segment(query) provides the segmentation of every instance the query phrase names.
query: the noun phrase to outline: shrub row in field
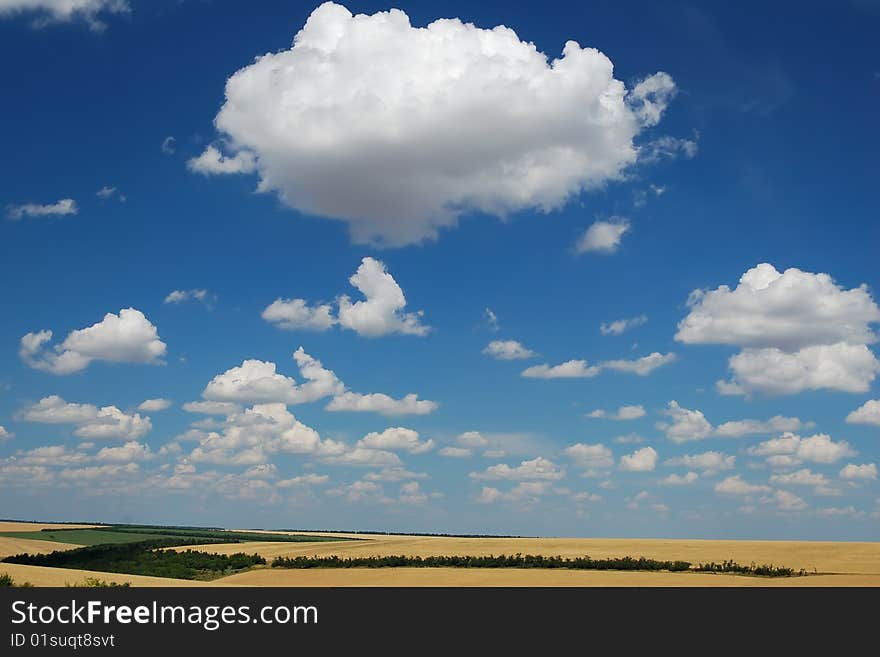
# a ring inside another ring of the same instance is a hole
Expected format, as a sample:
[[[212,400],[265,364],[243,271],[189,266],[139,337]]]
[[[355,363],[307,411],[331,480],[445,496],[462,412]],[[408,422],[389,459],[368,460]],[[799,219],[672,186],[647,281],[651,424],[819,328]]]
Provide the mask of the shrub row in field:
[[[259,555],[239,553],[227,555],[215,554],[191,550],[179,551],[159,549],[198,543],[179,539],[165,539],[137,543],[96,545],[65,551],[57,551],[47,554],[21,554],[5,558],[4,562],[32,565],[185,579],[211,579],[250,568],[257,565],[265,565],[265,559]]]
[[[428,568],[437,567],[468,568],[539,568],[554,569],[681,572],[686,571],[731,573],[772,577],[784,577],[807,574],[803,571],[769,565],[755,565],[743,566],[732,561],[693,565],[686,561],[657,560],[643,557],[638,558],[628,557],[593,559],[587,556],[570,558],[558,556],[528,555],[516,554],[512,555],[468,556],[408,556],[404,555],[384,556],[350,557],[328,556],[324,557],[312,556],[278,557],[271,563],[272,567],[294,569],[329,568],[371,568],[404,567]]]
[[[684,561],[664,561],[645,558],[623,557],[619,558],[595,559],[588,557],[569,558],[558,556],[528,555],[516,554],[514,555],[464,556],[380,556],[358,557],[311,557],[301,556],[289,558],[279,557],[272,562],[272,567],[297,569],[320,568],[330,568],[439,567],[468,568],[530,568],[596,570],[625,570],[680,571],[689,570],[691,563]]]

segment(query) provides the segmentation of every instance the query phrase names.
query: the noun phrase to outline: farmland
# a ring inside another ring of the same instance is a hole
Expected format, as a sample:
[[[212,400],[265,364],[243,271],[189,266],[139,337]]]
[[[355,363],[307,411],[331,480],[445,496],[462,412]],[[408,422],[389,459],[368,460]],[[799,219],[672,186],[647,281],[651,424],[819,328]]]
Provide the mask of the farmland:
[[[880,544],[864,542],[746,541],[557,538],[503,538],[290,531],[234,530],[117,526],[92,528],[97,533],[139,536],[151,553],[146,567],[121,573],[112,560],[90,561],[77,552],[37,557],[39,551],[24,550],[35,556],[22,563],[0,563],[0,573],[7,572],[18,582],[26,581],[39,586],[81,582],[85,574],[112,582],[126,582],[138,586],[406,586],[880,586]],[[733,561],[745,568],[767,564],[803,576],[762,577],[724,572],[695,572],[700,564]],[[9,538],[9,534],[26,534],[27,525],[7,527],[0,538],[0,557],[11,554],[4,540],[68,551],[79,546],[29,538]],[[119,544],[95,543],[87,549],[125,554],[125,550],[138,550],[138,543],[128,540]],[[52,534],[85,540],[91,536],[45,527]],[[155,556],[165,552],[180,553],[183,559]],[[687,561],[691,568],[668,565]],[[347,567],[335,567],[337,558]],[[174,577],[154,577],[161,572]]]

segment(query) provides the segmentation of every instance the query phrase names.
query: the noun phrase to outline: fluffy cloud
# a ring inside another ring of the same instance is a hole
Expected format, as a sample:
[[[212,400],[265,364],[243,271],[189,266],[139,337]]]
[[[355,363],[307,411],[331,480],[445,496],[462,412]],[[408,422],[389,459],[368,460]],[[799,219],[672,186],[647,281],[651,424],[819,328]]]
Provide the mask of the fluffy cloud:
[[[628,220],[616,216],[610,221],[596,221],[580,236],[575,245],[575,252],[579,254],[589,252],[612,253],[616,252],[622,240],[624,234],[630,230],[630,224]]]
[[[746,450],[750,455],[769,457],[785,457],[770,463],[778,465],[796,465],[803,461],[830,464],[857,453],[844,441],[834,442],[828,434],[817,434],[804,438],[798,435],[790,433],[786,433],[781,436],[761,443]]]
[[[716,484],[714,490],[719,493],[723,494],[741,496],[751,495],[759,493],[769,493],[772,489],[768,486],[749,483],[743,480],[741,475],[733,475]]]
[[[413,454],[419,454],[427,452],[434,448],[434,440],[421,441],[418,431],[400,427],[391,427],[380,433],[374,432],[368,434],[358,441],[355,447],[363,447],[371,449],[388,450],[403,450]]]
[[[592,474],[599,470],[606,469],[612,467],[614,463],[613,452],[602,444],[589,444],[577,443],[568,447],[564,450],[567,457],[569,457],[577,468],[583,470],[588,474]]]
[[[4,427],[0,424],[0,443],[4,442],[13,438],[15,434],[9,431]]]
[[[455,458],[464,458],[471,457],[476,449],[481,449],[490,448],[483,453],[483,456],[490,457],[502,457],[505,453],[504,449],[500,449],[501,445],[505,443],[505,436],[495,435],[488,437],[477,431],[467,431],[458,435],[455,440],[458,446],[447,446],[438,451],[439,455]]]
[[[616,320],[608,323],[602,323],[600,326],[600,332],[604,335],[620,335],[626,331],[642,325],[646,323],[648,318],[645,314],[632,318]]]
[[[301,475],[289,479],[277,481],[275,485],[280,488],[303,487],[317,485],[323,485],[329,483],[329,476],[312,473]]]
[[[70,450],[66,445],[55,445],[39,447],[26,451],[20,451],[9,460],[20,466],[39,466],[58,467],[82,464],[88,461],[89,457],[83,452]]]
[[[867,346],[878,339],[869,325],[880,321],[880,311],[865,285],[848,290],[836,284],[827,273],[814,274],[791,268],[780,274],[771,264],[763,263],[747,271],[733,290],[724,284],[711,291],[695,290],[687,301],[691,311],[679,324],[676,339],[689,344],[731,344],[743,349],[728,361],[734,376],[730,382],[719,382],[719,391],[726,394],[745,394],[756,391],[774,394],[793,394],[804,390],[833,389],[851,392],[866,392],[880,369],[880,363]]]
[[[473,454],[473,450],[467,448],[451,446],[442,447],[438,452],[439,455],[452,458],[470,458]]]
[[[400,493],[398,499],[402,504],[425,504],[428,500],[428,495],[421,490],[418,482],[412,481],[401,484]]]
[[[68,374],[82,370],[95,360],[120,363],[162,364],[161,358],[166,354],[166,344],[159,339],[157,328],[139,310],[129,308],[120,310],[118,315],[107,313],[102,321],[86,328],[72,331],[63,342],[51,350],[45,349],[53,334],[51,330],[44,330],[37,333],[29,333],[22,337],[19,353],[23,361],[30,367],[60,375]]]
[[[585,360],[570,360],[555,366],[544,364],[529,367],[521,373],[521,376],[528,378],[540,378],[544,379],[567,378],[590,378],[596,376],[601,372],[601,368],[597,366],[589,366]]]
[[[114,406],[107,406],[100,409],[95,417],[86,423],[80,425],[74,432],[77,437],[88,439],[137,439],[147,434],[152,428],[150,417],[143,417],[137,413],[129,415]]]
[[[395,399],[383,393],[377,393],[363,394],[347,391],[339,395],[335,396],[325,408],[329,411],[375,412],[386,416],[423,415],[433,413],[439,406],[436,402],[428,400],[420,400],[415,393],[411,393],[400,399]]]
[[[621,456],[619,466],[620,470],[637,472],[654,471],[658,458],[657,452],[651,447],[644,447],[628,455]]]
[[[134,441],[130,441],[119,447],[106,447],[99,450],[95,457],[96,461],[110,462],[127,463],[152,459],[154,455],[148,446]]]
[[[200,443],[189,456],[190,461],[230,465],[256,465],[267,463],[271,454],[279,453],[300,454],[331,458],[342,455],[346,450],[345,445],[331,440],[322,440],[318,432],[302,423],[281,402],[256,405],[226,419],[222,433],[213,432],[196,436]]]
[[[847,480],[873,480],[877,478],[877,465],[872,463],[858,465],[854,464],[849,464],[843,467],[839,473],[840,478]]]
[[[622,421],[638,419],[645,416],[646,412],[643,406],[639,405],[620,406],[614,413],[608,413],[602,409],[597,409],[585,415],[590,418],[604,418]]]
[[[534,459],[522,461],[518,466],[512,467],[506,464],[499,464],[490,466],[481,472],[471,472],[469,476],[477,480],[506,480],[521,481],[544,480],[550,481],[562,479],[566,473],[557,467],[555,463],[542,457],[538,457]]]
[[[846,422],[853,424],[864,424],[880,426],[880,400],[868,400],[861,406],[847,415]]]
[[[345,294],[338,299],[338,319],[341,326],[353,330],[364,337],[375,337],[395,333],[423,336],[429,332],[429,327],[422,325],[420,319],[422,312],[405,313],[406,300],[403,291],[381,261],[368,257],[364,257],[358,269],[348,281],[363,294],[364,300],[351,302]]]
[[[363,294],[364,299],[352,302],[347,295],[342,295],[337,299],[338,315],[334,316],[332,307],[328,303],[311,306],[303,299],[277,299],[262,312],[263,319],[283,329],[292,330],[327,330],[338,324],[365,337],[377,337],[390,334],[427,335],[431,328],[421,323],[422,311],[412,313],[404,312],[406,301],[402,288],[388,271],[383,262],[370,257],[364,257],[354,275],[348,281]]]
[[[303,330],[324,331],[330,329],[336,322],[331,306],[327,304],[323,304],[311,307],[304,299],[288,299],[278,298],[262,312],[261,317],[268,322],[282,329],[289,330]]]
[[[603,361],[596,365],[590,365],[584,360],[570,360],[555,366],[544,364],[529,367],[520,374],[524,377],[549,379],[562,378],[590,378],[596,376],[606,369],[636,374],[640,376],[645,376],[661,366],[674,362],[676,358],[674,353],[662,354],[656,352],[634,360],[619,360]]]
[[[482,353],[499,360],[507,360],[526,359],[534,357],[536,354],[517,341],[511,340],[494,340],[489,343]]]
[[[398,467],[402,465],[400,458],[393,452],[386,450],[381,450],[363,447],[356,447],[337,455],[331,456],[325,459],[325,462],[336,465],[343,465],[365,467],[379,467],[383,468]]]
[[[253,153],[243,150],[231,156],[224,155],[215,145],[209,145],[202,154],[187,161],[187,166],[192,172],[201,174],[206,176],[220,174],[242,174],[251,173],[256,170],[256,159]]]
[[[672,474],[658,482],[662,485],[673,485],[671,486],[689,485],[697,481],[699,475],[695,472],[690,471],[683,475]]]
[[[102,31],[107,25],[97,17],[102,13],[124,13],[130,11],[127,0],[0,0],[0,18],[26,13],[34,13],[38,16],[33,22],[34,27],[42,27],[55,22],[67,22],[80,19],[85,21],[93,31]]]
[[[17,416],[24,421],[47,424],[73,424],[78,425],[74,432],[76,436],[87,439],[122,439],[135,440],[147,434],[152,428],[150,419],[139,414],[126,414],[115,406],[107,406],[100,408],[90,404],[69,403],[60,397],[53,395],[42,399],[37,403],[23,409]]]
[[[312,357],[299,347],[293,356],[306,383],[298,386],[294,379],[283,375],[277,372],[275,363],[252,359],[244,361],[241,366],[232,368],[222,374],[215,376],[202,393],[203,398],[210,401],[248,403],[275,403],[280,402],[292,404],[308,403],[335,394],[341,394],[345,387],[332,371],[324,368],[320,361]]]
[[[822,473],[815,473],[808,469],[801,469],[796,471],[782,474],[775,474],[770,477],[770,482],[781,485],[792,485],[826,487],[830,484],[828,480]]]
[[[263,55],[230,77],[215,124],[233,154],[227,158],[214,148],[200,157],[203,172],[239,171],[225,162],[241,156],[258,169],[260,191],[275,191],[284,203],[307,214],[344,220],[354,241],[397,246],[434,238],[440,228],[454,225],[460,215],[474,211],[503,216],[524,208],[552,211],[577,194],[619,177],[639,156],[634,140],[642,130],[657,123],[676,87],[670,76],[660,73],[643,80],[628,93],[623,83],[614,79],[612,62],[598,50],[567,41],[561,58],[552,61],[505,26],[486,30],[456,19],[440,19],[422,28],[412,27],[406,14],[399,10],[354,16],[341,5],[326,3],[314,10],[288,50]]]
[[[725,422],[718,426],[714,432],[716,436],[736,438],[751,435],[785,432],[793,432],[814,426],[813,422],[804,422],[795,417],[786,417],[777,415],[765,421],[749,419]]]
[[[719,471],[729,470],[733,468],[735,464],[736,457],[715,451],[708,451],[703,453],[691,455],[685,455],[669,459],[664,462],[664,465],[673,466],[682,466],[700,471],[704,474],[712,474]]]
[[[7,218],[14,220],[18,220],[29,217],[63,216],[78,213],[78,207],[76,203],[73,199],[68,198],[60,200],[53,204],[42,204],[28,203],[20,205],[11,205],[7,206]],[[0,1],[0,17],[2,17],[2,11],[3,5]]]
[[[669,440],[675,443],[680,443],[704,439],[712,433],[713,428],[701,411],[683,408],[674,400],[669,402],[664,414],[671,418],[671,423],[662,422],[657,424],[657,428],[663,430]]]
[[[145,399],[138,407],[138,410],[146,412],[159,412],[167,409],[172,405],[172,401],[164,398]]]

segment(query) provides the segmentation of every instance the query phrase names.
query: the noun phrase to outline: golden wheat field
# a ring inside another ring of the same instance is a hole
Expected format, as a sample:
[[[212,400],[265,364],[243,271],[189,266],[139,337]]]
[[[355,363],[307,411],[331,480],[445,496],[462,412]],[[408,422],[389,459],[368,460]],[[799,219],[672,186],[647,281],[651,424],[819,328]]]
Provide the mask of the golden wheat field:
[[[732,559],[740,563],[774,564],[814,572],[834,574],[880,575],[880,543],[834,542],[648,539],[527,538],[478,538],[360,535],[356,541],[309,543],[256,542],[245,544],[220,544],[201,547],[206,551],[219,553],[256,552],[269,559],[279,556],[313,555],[320,556],[379,556],[396,555],[419,556],[442,555],[538,554],[571,557],[587,555],[594,558],[604,558],[628,556],[653,558],[660,560],[685,560],[694,563]]]
[[[404,587],[531,586],[697,587],[880,586],[880,543],[848,542],[623,539],[553,538],[470,538],[394,535],[341,534],[314,532],[321,535],[360,539],[308,544],[272,541],[205,545],[196,549],[217,553],[258,553],[270,560],[277,556],[315,555],[320,556],[449,555],[532,554],[605,558],[626,556],[697,562],[732,560],[742,563],[772,564],[807,570],[812,576],[773,579],[724,574],[517,569],[377,568],[294,570],[260,568],[207,582],[200,582],[9,564],[0,564],[0,572],[7,572],[17,581],[42,586],[65,586],[93,576],[110,582],[128,582],[133,586],[223,586],[364,587],[400,586]],[[22,551],[22,543],[35,544],[24,549],[43,551],[76,547],[41,541],[19,541],[14,551]],[[39,527],[19,522],[19,526],[5,531],[18,531]],[[5,548],[3,542],[17,539],[0,539],[0,555]],[[272,534],[293,532],[264,532],[270,539]]]
[[[0,536],[0,558],[21,553],[45,553],[57,550],[65,550],[80,547],[79,545],[29,539],[25,539]],[[27,532],[40,531],[44,529],[65,529],[88,528],[93,525],[65,525],[41,523],[30,523],[5,521],[0,523],[0,532]]]

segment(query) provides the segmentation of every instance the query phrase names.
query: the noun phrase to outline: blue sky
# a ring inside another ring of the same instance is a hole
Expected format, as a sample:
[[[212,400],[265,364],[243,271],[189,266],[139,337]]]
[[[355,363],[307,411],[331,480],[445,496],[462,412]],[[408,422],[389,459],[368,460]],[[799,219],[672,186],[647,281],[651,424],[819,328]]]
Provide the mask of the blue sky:
[[[24,11],[17,0],[0,0],[0,50],[4,63],[0,205],[0,516],[40,519],[550,535],[853,539],[879,539],[880,369],[876,353],[879,224],[876,197],[880,64],[874,42],[880,14],[875,3],[576,3],[350,2],[345,6],[287,2],[81,2],[72,14],[50,0]],[[211,415],[183,408],[196,401],[228,404]],[[609,323],[637,318],[617,333]]]

